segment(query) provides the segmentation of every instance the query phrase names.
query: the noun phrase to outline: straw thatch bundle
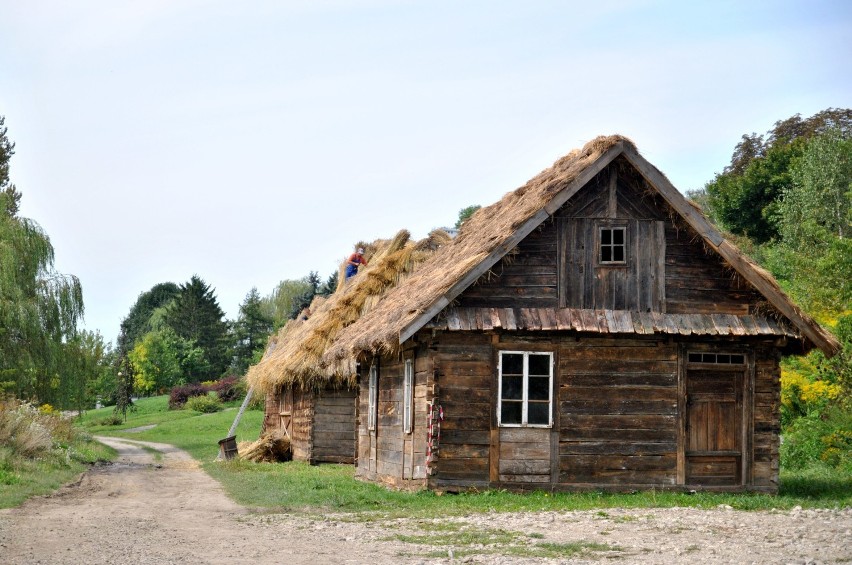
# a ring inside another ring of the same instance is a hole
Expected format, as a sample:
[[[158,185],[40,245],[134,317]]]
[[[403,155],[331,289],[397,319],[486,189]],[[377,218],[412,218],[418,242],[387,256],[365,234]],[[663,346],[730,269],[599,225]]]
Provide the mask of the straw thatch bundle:
[[[254,442],[241,442],[238,449],[240,459],[256,462],[280,462],[292,460],[292,453],[290,440],[283,431],[277,430],[273,432],[264,434],[259,439]]]
[[[359,246],[364,247],[369,265],[347,282],[341,284],[336,292],[326,299],[315,299],[310,308],[311,314],[307,320],[300,319],[289,322],[277,335],[272,337],[262,361],[248,370],[247,377],[249,384],[267,392],[279,387],[297,384],[304,388],[318,388],[328,385],[339,387],[354,385],[356,361],[352,356],[340,356],[331,363],[323,363],[323,357],[341,332],[378,304],[383,296],[451,238],[441,230],[434,231],[422,241],[410,242],[410,233],[403,229],[392,240],[380,240]]]

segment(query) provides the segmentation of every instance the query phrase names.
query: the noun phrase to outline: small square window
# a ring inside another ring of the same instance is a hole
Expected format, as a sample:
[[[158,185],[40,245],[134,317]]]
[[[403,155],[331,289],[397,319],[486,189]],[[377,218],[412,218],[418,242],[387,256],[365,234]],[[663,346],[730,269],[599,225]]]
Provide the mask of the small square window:
[[[600,236],[599,259],[601,264],[624,264],[626,261],[626,231],[625,227],[600,227]]]

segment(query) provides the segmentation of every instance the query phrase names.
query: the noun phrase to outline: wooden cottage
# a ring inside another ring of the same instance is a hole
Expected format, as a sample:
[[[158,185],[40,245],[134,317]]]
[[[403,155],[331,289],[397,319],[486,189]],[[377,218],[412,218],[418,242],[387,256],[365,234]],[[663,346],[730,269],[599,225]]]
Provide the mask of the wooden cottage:
[[[325,356],[326,363],[359,355],[362,368],[359,380],[357,476],[408,488],[616,489],[659,488],[778,491],[780,359],[783,354],[805,352],[816,346],[830,356],[838,350],[838,342],[790,301],[770,275],[735,248],[623,136],[601,137],[568,155],[494,205],[479,210],[462,228],[460,234],[359,320],[341,332]]]
[[[290,322],[271,338],[262,360],[248,370],[247,379],[250,385],[265,394],[264,433],[283,432],[290,441],[293,459],[313,463],[354,463],[356,453],[357,363],[354,358],[344,357],[336,360],[334,366],[323,365],[321,358],[340,331],[355,321],[384,294],[420,264],[441,244],[449,240],[448,234],[436,231],[423,241],[411,243],[409,232],[402,230],[393,240],[379,240],[365,246],[370,265],[347,282],[342,282],[336,292],[327,298],[316,298],[310,308],[310,314]]]

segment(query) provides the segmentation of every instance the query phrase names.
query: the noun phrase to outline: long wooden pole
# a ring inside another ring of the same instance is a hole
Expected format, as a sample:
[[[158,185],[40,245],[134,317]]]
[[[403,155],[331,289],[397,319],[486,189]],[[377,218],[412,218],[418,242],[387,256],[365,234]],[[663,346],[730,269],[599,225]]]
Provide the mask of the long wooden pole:
[[[230,428],[226,437],[230,437],[234,435],[242,416],[250,401],[253,394],[253,387],[250,387],[238,412],[233,423]],[[217,456],[216,461],[222,460],[222,453],[221,450]]]

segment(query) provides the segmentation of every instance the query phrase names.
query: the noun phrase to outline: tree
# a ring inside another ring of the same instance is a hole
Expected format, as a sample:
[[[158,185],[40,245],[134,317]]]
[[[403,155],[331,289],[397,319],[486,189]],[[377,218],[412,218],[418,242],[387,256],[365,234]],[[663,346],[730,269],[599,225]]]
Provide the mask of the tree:
[[[852,302],[852,241],[849,237],[852,232],[852,137],[843,137],[842,130],[836,129],[815,137],[807,143],[801,157],[790,170],[791,184],[785,191],[778,207],[779,224],[782,241],[773,251],[776,260],[775,271],[785,269],[784,275],[790,282],[792,292],[798,300],[813,310],[838,314],[849,308]]]
[[[240,305],[238,318],[234,326],[234,330],[236,342],[234,350],[233,368],[241,375],[246,371],[259,350],[263,349],[273,328],[273,319],[265,313],[262,306],[262,301],[256,287],[253,287],[246,296],[244,302]]]
[[[157,318],[161,318],[163,309],[177,296],[180,290],[177,284],[170,282],[155,284],[149,291],[141,293],[136,302],[131,308],[128,314],[121,323],[121,330],[119,337],[118,349],[125,353],[132,350],[137,340],[147,333],[157,328]]]
[[[214,292],[199,276],[193,275],[189,281],[181,286],[178,294],[167,308],[165,314],[165,322],[179,337],[192,342],[203,351],[204,357],[209,364],[208,368],[197,377],[201,380],[212,380],[223,375],[229,364],[231,353],[231,346],[229,342],[228,325],[224,318],[224,313],[219,305]]]
[[[322,296],[329,296],[334,293],[337,289],[339,282],[339,271],[334,271],[327,279],[325,283],[318,289],[318,293]]]
[[[471,205],[460,210],[457,221],[454,226],[457,230],[462,226],[464,222],[468,220],[475,212],[482,207],[479,205]]]
[[[167,327],[162,329],[149,332],[140,338],[128,355],[134,374],[134,389],[143,394],[162,393],[175,386],[198,380],[207,373],[209,367],[204,358],[204,352],[191,341],[180,337],[171,328]]]
[[[310,305],[317,293],[320,284],[320,280],[317,272],[311,271],[308,276],[303,279],[306,283],[306,287],[303,293],[293,298],[289,319],[295,319],[301,311],[310,306]]]
[[[735,148],[730,164],[705,187],[708,208],[713,219],[735,234],[749,237],[759,244],[779,238],[778,207],[783,194],[790,189],[792,182],[790,172],[795,162],[801,156],[808,140],[834,129],[846,138],[852,135],[852,109],[835,109],[829,108],[805,120],[798,115],[776,122],[774,128],[764,136],[753,133],[744,135]]]
[[[291,279],[282,280],[276,287],[271,294],[262,299],[262,308],[265,314],[273,320],[274,328],[280,328],[290,319],[294,301],[308,291],[310,286],[305,277],[297,280]]]
[[[36,222],[18,215],[21,195],[10,181],[9,164],[15,146],[6,136],[5,118],[0,115],[0,393],[4,390],[23,398],[35,398],[43,402],[55,402],[63,385],[61,368],[65,341],[75,337],[77,323],[84,311],[81,283],[76,276],[58,273],[54,268],[54,249],[48,236]]]

